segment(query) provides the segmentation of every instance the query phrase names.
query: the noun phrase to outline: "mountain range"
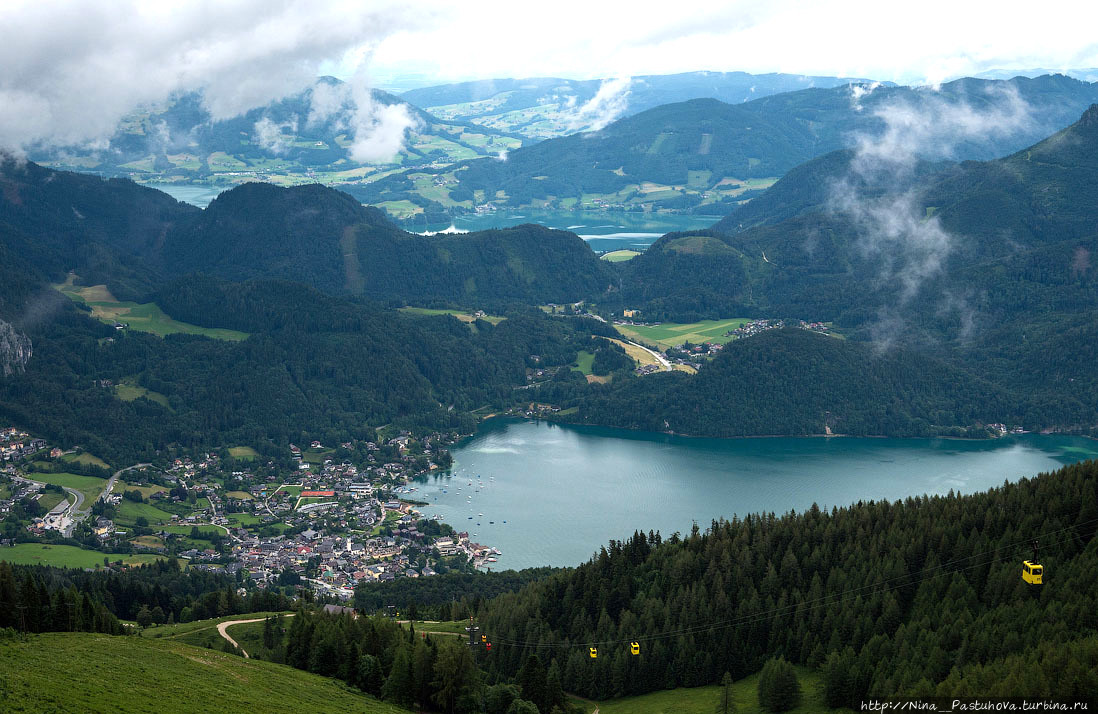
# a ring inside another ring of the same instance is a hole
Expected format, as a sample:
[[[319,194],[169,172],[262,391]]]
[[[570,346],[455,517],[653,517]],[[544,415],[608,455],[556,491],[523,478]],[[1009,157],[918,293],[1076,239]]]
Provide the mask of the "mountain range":
[[[589,129],[596,123],[606,124],[606,115],[615,118],[629,116],[661,105],[702,98],[716,99],[726,103],[736,104],[779,93],[809,88],[825,88],[873,81],[868,79],[774,73],[763,74],[700,71],[667,75],[644,75],[626,78],[586,80],[555,78],[491,79],[418,88],[401,93],[402,98],[441,117],[466,120],[476,124],[536,139],[552,138]]]
[[[825,153],[869,142],[912,140],[932,159],[990,159],[1021,149],[1065,126],[1098,99],[1098,85],[1057,75],[1004,81],[964,79],[933,88],[848,85],[783,93],[735,105],[704,98],[657,107],[615,122],[598,131],[552,139],[509,152],[505,158],[466,161],[453,166],[405,171],[353,189],[357,197],[371,204],[429,198],[439,211],[465,212],[477,204],[555,209],[686,210],[709,215],[726,214],[793,168]],[[943,132],[941,136],[912,135],[909,123],[916,117],[930,117],[930,131]],[[966,123],[978,118],[989,123],[979,132]],[[945,156],[935,154],[948,146]]]

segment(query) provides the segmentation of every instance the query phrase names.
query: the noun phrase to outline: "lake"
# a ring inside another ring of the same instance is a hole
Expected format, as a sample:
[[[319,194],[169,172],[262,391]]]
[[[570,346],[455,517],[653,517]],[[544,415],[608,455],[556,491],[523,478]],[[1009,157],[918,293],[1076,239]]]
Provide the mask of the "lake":
[[[695,230],[712,226],[722,216],[697,216],[672,214],[614,213],[599,211],[562,212],[498,210],[494,212],[455,217],[452,227],[459,232],[466,232],[508,227],[528,223],[535,223],[552,228],[573,231],[586,240],[594,251],[601,252],[623,249],[644,250],[659,237],[668,232]],[[232,186],[190,185],[152,182],[144,185],[167,193],[178,200],[204,208],[221,192],[228,190]],[[421,233],[443,231],[451,227],[446,224],[425,224],[410,228]]]
[[[494,569],[580,564],[611,539],[627,539],[635,530],[689,533],[694,520],[704,529],[713,519],[757,512],[784,512],[807,509],[814,502],[827,509],[864,500],[897,499],[924,494],[973,493],[1098,455],[1098,442],[1078,437],[1023,435],[983,441],[931,439],[817,438],[700,439],[595,427],[568,427],[541,422],[495,419],[483,423],[477,434],[452,448],[455,461],[451,472],[433,475],[418,483],[411,497],[431,504],[420,509],[425,516],[437,515],[460,531],[468,530],[473,540],[502,550]]]

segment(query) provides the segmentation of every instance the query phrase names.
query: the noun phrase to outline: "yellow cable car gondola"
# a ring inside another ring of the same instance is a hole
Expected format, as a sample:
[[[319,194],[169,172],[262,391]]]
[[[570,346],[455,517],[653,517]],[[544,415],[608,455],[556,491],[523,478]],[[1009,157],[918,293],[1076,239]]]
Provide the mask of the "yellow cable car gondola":
[[[1025,582],[1034,585],[1042,585],[1043,581],[1043,568],[1038,559],[1038,542],[1035,540],[1033,544],[1034,553],[1032,562],[1029,560],[1023,561],[1022,578]]]
[[[640,645],[638,641],[633,641],[630,645],[630,651],[632,655],[640,655]]]
[[[598,654],[598,651],[596,647],[590,647],[589,650],[589,655],[591,659],[597,658]]]

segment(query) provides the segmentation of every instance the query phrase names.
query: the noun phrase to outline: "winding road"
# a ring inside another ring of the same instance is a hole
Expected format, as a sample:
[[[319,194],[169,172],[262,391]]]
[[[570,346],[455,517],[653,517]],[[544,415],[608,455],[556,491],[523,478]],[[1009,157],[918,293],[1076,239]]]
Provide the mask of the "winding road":
[[[217,630],[222,637],[239,650],[244,658],[251,658],[248,654],[227,632],[227,628],[234,625],[251,623],[264,621],[267,618],[256,618],[250,619],[231,620],[217,624]],[[282,616],[285,617],[294,617],[293,613]]]

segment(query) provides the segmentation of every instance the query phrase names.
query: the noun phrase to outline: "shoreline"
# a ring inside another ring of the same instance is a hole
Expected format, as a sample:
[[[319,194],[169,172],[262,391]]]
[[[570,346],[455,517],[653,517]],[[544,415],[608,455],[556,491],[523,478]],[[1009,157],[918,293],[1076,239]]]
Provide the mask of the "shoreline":
[[[1076,437],[1098,442],[1098,437],[1076,433],[1056,431],[1028,431],[1016,434],[1010,432],[996,436],[972,437],[945,435],[911,436],[898,436],[883,434],[816,433],[810,434],[764,434],[717,436],[699,435],[668,431],[653,431],[609,424],[578,423],[550,418],[530,417],[493,413],[479,419],[478,425],[490,419],[512,419],[518,422],[544,422],[555,425],[581,429],[590,428],[603,428],[621,430],[632,434],[689,439],[737,440],[760,439],[834,439],[873,439],[926,440],[937,439],[953,441],[980,442],[991,442],[1010,437],[1025,436],[1049,436]],[[457,445],[476,434],[462,436],[453,446]]]

